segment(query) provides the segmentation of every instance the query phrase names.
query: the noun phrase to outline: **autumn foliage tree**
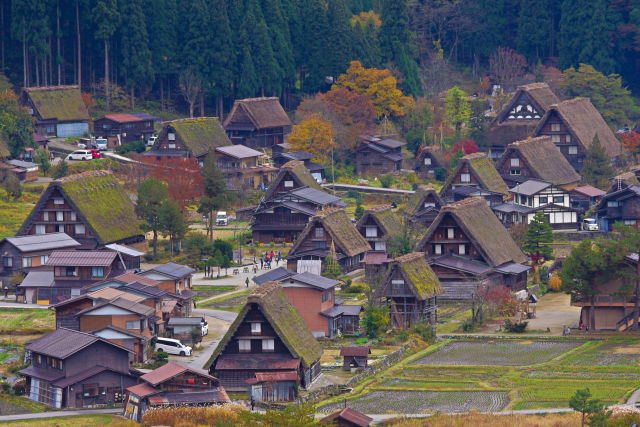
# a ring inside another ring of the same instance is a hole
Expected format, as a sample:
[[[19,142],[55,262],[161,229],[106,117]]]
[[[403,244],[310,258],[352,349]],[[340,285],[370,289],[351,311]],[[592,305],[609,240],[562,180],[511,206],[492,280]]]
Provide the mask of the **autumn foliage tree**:
[[[369,97],[375,108],[376,113],[376,117],[380,118],[384,116],[396,118],[402,118],[407,112],[409,108],[413,107],[414,101],[411,96],[405,96],[398,86],[397,80],[388,69],[366,68],[358,61],[352,61],[346,73],[339,76],[335,85],[336,88],[344,88]]]
[[[160,181],[167,183],[170,198],[176,201],[183,212],[185,208],[203,195],[203,179],[200,173],[200,167],[195,158],[170,158],[163,155],[160,161],[147,160],[144,161],[151,166],[151,171],[150,176]]]
[[[452,148],[451,153],[456,153],[461,150],[463,151],[465,155],[472,154],[478,152],[478,147],[475,141],[470,139],[461,139],[454,144]]]
[[[324,99],[335,115],[341,119],[343,130],[340,136],[340,147],[350,151],[354,148],[359,136],[375,126],[376,113],[374,105],[369,97],[344,88],[335,88],[324,94]]]
[[[291,133],[288,137],[288,142],[291,146],[293,150],[302,150],[313,154],[319,162],[326,164],[329,160],[330,152],[335,146],[334,138],[335,136],[333,127],[330,122],[322,118],[319,112],[311,115],[296,125],[294,125]]]
[[[637,160],[637,156],[640,151],[640,134],[633,131],[629,131],[631,132],[624,133],[620,135],[620,139],[623,146],[633,155],[635,160]]]

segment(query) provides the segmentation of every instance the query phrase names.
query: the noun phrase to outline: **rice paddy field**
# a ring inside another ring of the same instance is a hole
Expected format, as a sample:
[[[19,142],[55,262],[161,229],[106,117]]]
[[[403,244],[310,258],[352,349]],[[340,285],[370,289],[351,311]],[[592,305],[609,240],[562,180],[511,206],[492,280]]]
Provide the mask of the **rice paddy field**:
[[[497,339],[489,340],[449,340],[438,343],[407,358],[355,387],[352,393],[347,396],[348,406],[366,413],[383,413],[465,412],[470,410],[489,411],[553,408],[567,408],[569,399],[577,389],[589,387],[594,397],[610,404],[626,402],[633,390],[640,388],[640,340],[616,338],[599,340]],[[319,403],[319,412],[329,412],[343,405],[342,395]]]

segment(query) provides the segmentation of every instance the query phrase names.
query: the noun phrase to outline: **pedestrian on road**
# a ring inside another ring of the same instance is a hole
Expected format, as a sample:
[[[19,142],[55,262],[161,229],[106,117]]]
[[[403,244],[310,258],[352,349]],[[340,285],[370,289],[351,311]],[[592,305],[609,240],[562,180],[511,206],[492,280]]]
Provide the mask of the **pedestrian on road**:
[[[255,400],[252,396],[251,398],[251,411],[253,412],[255,408]]]
[[[255,255],[253,258],[253,263],[254,265],[257,264],[257,260]]]
[[[569,326],[567,329],[567,336],[570,336],[571,334],[571,330]]]
[[[247,289],[249,286],[249,278],[247,277],[245,281]]]
[[[255,261],[254,260],[253,268],[254,276],[257,272],[257,266]]]
[[[8,296],[8,292],[9,290],[7,286],[4,286],[4,297],[7,298]]]
[[[198,307],[196,306],[197,304],[196,300],[193,300],[193,308],[195,309]]]
[[[260,269],[263,269],[264,261],[262,257],[260,260],[261,261],[261,265]]]

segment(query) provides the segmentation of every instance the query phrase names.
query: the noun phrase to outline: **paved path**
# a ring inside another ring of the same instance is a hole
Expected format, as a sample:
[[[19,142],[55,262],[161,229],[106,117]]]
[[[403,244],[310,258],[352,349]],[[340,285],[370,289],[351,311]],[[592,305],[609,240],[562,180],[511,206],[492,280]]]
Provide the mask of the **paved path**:
[[[30,304],[15,302],[15,298],[10,296],[8,299],[0,298],[0,307],[5,308],[14,308],[29,309],[33,308],[46,309],[50,306],[46,305]]]
[[[237,313],[228,311],[210,309],[198,308],[193,310],[194,313],[199,313],[232,323],[238,315]]]
[[[60,417],[75,416],[102,414],[123,414],[123,408],[106,408],[104,409],[78,410],[45,412],[37,413],[32,413],[0,416],[0,422],[30,419],[40,419]]]
[[[192,368],[203,370],[205,364],[210,358],[213,353],[224,336],[222,333],[219,337],[207,344],[207,346],[196,353],[195,357],[191,358],[188,362],[184,363]]]
[[[629,405],[633,405],[635,407],[637,403],[640,399],[640,389],[634,391],[627,401],[628,406]]]

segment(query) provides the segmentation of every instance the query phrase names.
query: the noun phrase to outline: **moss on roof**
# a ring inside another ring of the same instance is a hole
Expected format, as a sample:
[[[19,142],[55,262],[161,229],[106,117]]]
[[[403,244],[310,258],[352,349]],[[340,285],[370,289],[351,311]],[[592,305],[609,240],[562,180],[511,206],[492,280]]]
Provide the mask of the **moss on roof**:
[[[462,166],[468,164],[469,168],[479,181],[481,187],[487,190],[496,192],[508,196],[509,194],[509,189],[497,170],[492,160],[487,157],[484,153],[474,153],[465,156],[460,159],[458,166],[455,172],[449,176],[443,187],[443,191],[447,190]]]
[[[299,314],[286,297],[279,283],[275,282],[269,282],[255,289],[248,298],[247,302],[218,345],[204,368],[209,368],[213,362],[220,354],[231,339],[244,319],[252,303],[257,304],[279,337],[294,357],[301,359],[303,365],[307,368],[320,359],[322,352],[322,348],[309,329]]]
[[[423,253],[414,252],[392,260],[391,265],[397,264],[401,271],[406,282],[422,300],[436,296],[443,293],[443,289],[438,278],[427,262]]]
[[[73,175],[54,181],[50,185],[59,186],[95,231],[104,243],[109,243],[142,234],[140,227],[142,223],[136,216],[133,204],[113,175],[107,171],[90,171],[84,173]]]
[[[425,198],[432,193],[438,205],[439,208],[443,203],[439,195],[433,186],[421,185],[416,189],[415,193],[411,196],[406,205],[406,213],[411,216],[416,214],[420,209],[421,211]]]
[[[399,217],[392,209],[390,205],[384,205],[368,209],[364,212],[363,216],[359,222],[358,227],[366,221],[369,216],[373,216],[376,222],[382,229],[385,236],[391,236],[400,234],[402,231],[402,225]]]
[[[28,88],[24,89],[27,93],[34,105],[39,115],[44,119],[51,119],[55,118],[59,121],[73,121],[77,120],[84,121],[89,121],[89,115],[88,110],[82,98],[80,90],[77,86],[59,86],[55,87],[44,87]]]
[[[203,117],[201,118],[196,118],[175,120],[168,123],[163,132],[166,132],[167,127],[171,126],[185,145],[193,155],[195,157],[199,157],[214,151],[216,147],[233,145],[216,117]]]
[[[298,185],[296,188],[303,187],[310,187],[323,192],[322,188],[308,170],[303,161],[297,160],[291,160],[280,167],[279,173],[269,186],[263,198],[265,200],[270,200],[282,180],[287,172],[291,174]]]

